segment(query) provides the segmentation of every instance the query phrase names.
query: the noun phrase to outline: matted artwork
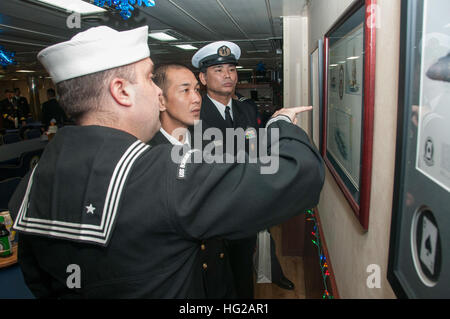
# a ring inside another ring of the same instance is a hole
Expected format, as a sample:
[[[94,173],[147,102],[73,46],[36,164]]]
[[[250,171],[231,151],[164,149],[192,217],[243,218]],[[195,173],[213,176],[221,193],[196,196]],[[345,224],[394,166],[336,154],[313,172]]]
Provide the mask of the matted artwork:
[[[400,67],[399,103],[397,139],[396,164],[389,257],[388,278],[395,293],[401,298],[450,298],[450,274],[446,271],[450,266],[450,177],[450,30],[450,21],[448,15],[450,11],[450,0],[410,0],[402,2],[402,18]]]
[[[374,21],[372,7],[377,4],[375,0],[361,0],[354,3],[325,35],[324,63],[326,72],[324,83],[324,140],[322,150],[324,159],[330,171],[352,207],[364,230],[368,230],[372,151],[373,129],[373,118],[375,67],[375,24],[366,21]]]
[[[312,136],[314,144],[320,149],[322,142],[322,124],[323,102],[323,40],[319,39],[316,44],[316,45],[310,54],[310,103],[313,107],[312,114]]]
[[[442,15],[442,11],[450,12],[450,1],[441,0],[429,1],[424,1],[424,10],[426,14],[423,20],[423,32],[424,36],[421,45],[422,55],[420,73],[421,78],[420,93],[420,99],[418,111],[418,130],[417,149],[416,168],[422,173],[449,192],[450,190],[450,73],[450,17],[445,24],[442,20],[435,18]]]

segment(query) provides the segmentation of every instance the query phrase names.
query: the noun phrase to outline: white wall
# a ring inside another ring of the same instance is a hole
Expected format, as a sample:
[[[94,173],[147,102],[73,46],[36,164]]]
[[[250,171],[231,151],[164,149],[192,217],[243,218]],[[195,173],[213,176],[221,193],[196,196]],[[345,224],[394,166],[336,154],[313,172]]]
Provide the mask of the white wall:
[[[300,16],[283,16],[283,41],[284,45],[283,50],[284,68],[283,72],[284,76],[283,83],[283,99],[284,107],[290,107],[304,105],[308,105],[309,79],[309,72],[308,63],[309,59],[308,48],[308,18]],[[305,131],[309,131],[310,116],[313,115],[304,113],[299,116],[299,124]]]

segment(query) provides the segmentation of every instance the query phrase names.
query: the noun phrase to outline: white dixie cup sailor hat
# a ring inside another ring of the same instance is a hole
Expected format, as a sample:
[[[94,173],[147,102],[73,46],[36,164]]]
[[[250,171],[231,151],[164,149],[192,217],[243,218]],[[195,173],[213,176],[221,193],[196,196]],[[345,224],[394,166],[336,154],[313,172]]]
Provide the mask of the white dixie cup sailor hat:
[[[207,45],[197,51],[194,55],[192,59],[192,65],[202,71],[206,70],[206,68],[213,65],[224,64],[233,64],[237,65],[239,59],[241,55],[241,50],[238,45],[232,42],[226,41],[218,41]]]
[[[51,46],[43,50],[38,53],[38,59],[49,73],[54,83],[56,84],[62,81],[126,65],[137,62],[150,56],[150,50],[148,46],[148,26],[120,32],[106,26],[100,26],[91,28],[83,32],[76,34],[71,40]]]

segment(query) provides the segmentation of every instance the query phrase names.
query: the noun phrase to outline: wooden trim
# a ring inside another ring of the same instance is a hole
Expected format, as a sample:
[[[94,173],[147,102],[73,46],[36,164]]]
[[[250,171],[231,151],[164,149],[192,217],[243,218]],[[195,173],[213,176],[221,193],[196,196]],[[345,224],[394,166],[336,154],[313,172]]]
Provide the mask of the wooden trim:
[[[326,110],[328,103],[328,72],[327,72],[329,61],[328,57],[329,39],[330,38],[326,37],[324,39],[323,61],[324,61],[323,67],[324,65],[323,84],[323,116],[322,121],[323,119],[322,140],[323,142],[321,146],[321,154],[325,161],[326,157],[327,134],[327,119],[328,115]]]
[[[13,245],[12,248],[12,253],[14,253],[10,256],[5,258],[1,258],[0,256],[0,268],[5,268],[13,265],[17,263],[17,256],[18,245]]]
[[[364,93],[364,124],[362,157],[361,178],[360,206],[359,219],[364,229],[368,230],[370,206],[371,180],[372,170],[373,147],[374,113],[375,89],[376,59],[376,23],[371,23],[367,26],[369,20],[375,13],[371,11],[376,5],[376,0],[366,0],[366,11],[365,45],[366,55],[364,71],[365,82]]]

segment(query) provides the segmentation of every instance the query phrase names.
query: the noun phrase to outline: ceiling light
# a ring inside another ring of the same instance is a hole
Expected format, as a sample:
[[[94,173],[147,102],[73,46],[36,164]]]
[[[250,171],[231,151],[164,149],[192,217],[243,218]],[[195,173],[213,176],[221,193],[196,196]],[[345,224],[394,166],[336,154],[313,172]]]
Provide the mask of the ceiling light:
[[[236,66],[236,69],[243,69],[243,66]]]
[[[174,45],[174,46],[184,50],[197,50],[198,48],[194,46],[187,44],[189,45]]]
[[[104,9],[99,7],[81,0],[36,0],[38,1],[58,8],[63,9],[69,12],[76,12],[82,14],[90,14],[103,12],[107,11]]]
[[[247,53],[269,53],[269,50],[249,50],[251,51],[247,51]]]
[[[237,71],[253,71],[253,69],[240,69]]]
[[[13,81],[20,80],[18,78],[14,78],[10,79]]]
[[[36,71],[30,70],[16,70],[16,73],[32,73]]]
[[[330,67],[334,67],[338,66],[338,64],[331,64]]]
[[[348,57],[347,60],[354,60],[359,58],[359,56],[351,56],[353,57]]]
[[[178,39],[174,37],[163,32],[151,32],[153,33],[149,33],[149,37],[153,38],[160,41],[173,41],[178,40]]]

